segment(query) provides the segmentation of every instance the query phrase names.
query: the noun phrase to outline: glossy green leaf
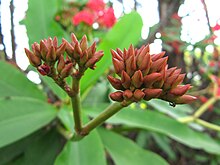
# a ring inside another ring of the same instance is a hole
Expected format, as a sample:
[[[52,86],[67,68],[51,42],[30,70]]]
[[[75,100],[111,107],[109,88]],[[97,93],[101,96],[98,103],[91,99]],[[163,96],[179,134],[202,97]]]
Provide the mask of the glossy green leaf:
[[[26,17],[23,22],[26,26],[30,45],[41,40],[45,38],[57,36],[60,40],[62,36],[63,38],[65,34],[65,33],[63,29],[61,27],[54,19],[56,13],[61,3],[61,0],[54,0],[50,1],[44,0],[29,0],[28,3],[28,9],[26,15]]]
[[[99,136],[96,130],[94,130],[91,134],[80,141],[76,142],[74,142],[68,141],[65,146],[63,150],[57,158],[55,162],[55,165],[106,165],[106,163],[104,149],[103,145]]]
[[[147,104],[151,106],[157,110],[166,114],[174,118],[177,118],[187,116],[187,114],[189,114],[193,112],[193,110],[190,106],[185,104],[183,105],[177,105],[174,107],[170,106],[168,102],[161,100],[157,99],[153,99],[147,102]]]
[[[48,104],[38,100],[29,98],[24,98],[20,97],[22,98],[12,98],[0,99],[0,130],[1,134],[0,139],[0,147],[1,147],[5,146],[26,136],[44,126],[54,119],[55,118],[57,113],[55,108],[52,106]]]
[[[202,132],[198,132],[192,129],[185,124],[179,122],[169,117],[155,111],[145,110],[136,109],[136,110],[132,109],[128,107],[122,110],[117,114],[107,121],[112,123],[119,124],[124,124],[130,126],[153,131],[164,134],[173,139],[190,147],[197,149],[201,149],[207,152],[220,155],[220,144],[216,142],[216,141],[206,134]],[[97,116],[102,110],[103,112],[104,107],[99,104],[97,107],[89,108],[85,108],[86,111],[87,109],[88,114],[92,116]]]
[[[123,137],[113,132],[102,129],[98,131],[103,142],[107,150],[116,164],[119,165],[136,165],[134,164],[143,165],[147,165],[145,164],[154,165],[168,165],[168,164],[163,158],[156,154],[152,152],[145,150],[141,148],[129,139]]]
[[[28,80],[26,76],[14,66],[12,66],[12,65],[2,61],[0,61],[0,75],[1,73],[0,80],[0,97],[20,96],[29,97],[43,100],[47,100],[45,98],[45,96],[42,91],[37,88],[37,85],[33,84],[32,82]]]
[[[142,22],[142,20],[140,16],[137,12],[130,12],[132,13],[126,15],[120,19],[116,25],[108,32],[98,47],[98,50],[102,50],[104,51],[104,55],[102,59],[97,64],[97,68],[94,70],[87,70],[81,81],[81,89],[82,93],[86,91],[86,89],[97,81],[97,80],[105,71],[111,64],[111,58],[110,49],[121,48],[121,49],[126,48],[128,48],[130,44],[136,44],[140,38],[141,34]]]

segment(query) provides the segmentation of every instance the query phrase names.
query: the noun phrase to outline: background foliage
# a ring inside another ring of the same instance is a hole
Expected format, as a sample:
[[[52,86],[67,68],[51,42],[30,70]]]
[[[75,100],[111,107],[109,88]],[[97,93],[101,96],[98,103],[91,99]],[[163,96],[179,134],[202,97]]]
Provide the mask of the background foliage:
[[[106,80],[106,75],[112,70],[111,63],[110,49],[121,48],[127,48],[131,43],[139,47],[144,43],[154,41],[156,32],[162,33],[163,48],[169,55],[169,62],[171,66],[176,65],[192,75],[186,79],[184,83],[190,83],[194,85],[193,94],[200,96],[198,101],[192,105],[179,105],[173,108],[167,103],[160,100],[154,100],[130,106],[124,109],[81,141],[77,142],[68,141],[66,138],[74,132],[74,125],[71,107],[68,98],[62,90],[56,86],[53,81],[41,76],[42,83],[37,85],[27,79],[26,75],[13,64],[4,61],[0,61],[0,112],[0,164],[28,164],[84,165],[93,164],[97,165],[114,164],[120,165],[147,164],[163,165],[170,164],[209,164],[216,165],[220,163],[220,141],[219,116],[220,112],[218,103],[219,95],[219,47],[211,41],[215,51],[211,54],[206,52],[207,40],[213,37],[215,29],[203,41],[196,43],[191,51],[186,49],[189,44],[180,40],[181,22],[179,17],[170,17],[177,12],[182,1],[159,1],[160,22],[151,29],[147,40],[141,40],[142,19],[136,11],[123,15],[112,28],[102,31],[98,34],[94,33],[92,38],[101,38],[98,42],[98,50],[104,50],[105,55],[97,65],[96,70],[87,71],[81,82],[81,90],[84,121],[96,116],[111,102],[108,98],[108,94],[113,90]],[[65,4],[60,0],[49,1],[41,0],[29,0],[26,18],[22,21],[26,26],[30,44],[41,39],[56,36],[59,40],[63,37],[68,39],[69,32],[65,29],[54,18]],[[203,107],[204,111],[196,120],[191,117]],[[169,12],[162,10],[164,5],[170,6]],[[196,48],[200,48],[201,53],[196,53]],[[29,66],[28,71],[34,69]],[[199,80],[194,78],[200,76]]]

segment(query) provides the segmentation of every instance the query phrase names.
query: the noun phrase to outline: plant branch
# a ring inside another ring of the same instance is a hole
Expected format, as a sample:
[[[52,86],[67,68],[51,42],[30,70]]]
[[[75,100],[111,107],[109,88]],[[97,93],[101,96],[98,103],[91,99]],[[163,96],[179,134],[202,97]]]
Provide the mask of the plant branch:
[[[211,105],[215,103],[217,99],[215,98],[217,97],[213,97],[211,98],[204,104],[193,114],[194,118],[199,118],[210,106]]]
[[[215,130],[220,132],[220,126],[210,123],[200,119],[195,119],[195,122],[201,125],[210,129]]]
[[[99,115],[89,122],[82,128],[81,135],[86,135],[95,128],[101,124],[109,118],[118,112],[123,108],[128,105],[132,103],[130,102],[126,102],[123,106],[121,103],[115,102],[117,103],[114,103],[109,106],[101,113]]]

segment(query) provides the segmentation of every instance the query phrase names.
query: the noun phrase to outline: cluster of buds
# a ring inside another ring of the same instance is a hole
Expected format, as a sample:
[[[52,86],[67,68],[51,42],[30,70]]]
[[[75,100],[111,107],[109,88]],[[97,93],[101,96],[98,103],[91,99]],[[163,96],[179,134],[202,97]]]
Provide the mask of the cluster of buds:
[[[65,80],[66,77],[71,76],[75,78],[80,79],[83,74],[87,68],[95,69],[95,63],[100,60],[104,53],[101,51],[96,52],[96,45],[95,41],[89,48],[88,45],[86,36],[83,36],[82,40],[79,42],[74,34],[72,32],[71,37],[71,43],[64,39],[62,39],[62,43],[58,46],[58,42],[57,37],[45,39],[40,41],[40,44],[36,43],[32,44],[32,51],[25,48],[25,52],[30,62],[30,64],[37,68],[40,74],[44,76],[46,75],[54,79],[56,83],[68,92],[70,89],[66,83]]]
[[[151,99],[156,98],[162,99],[169,102],[174,106],[177,104],[181,104],[190,103],[197,99],[196,97],[184,94],[191,88],[190,84],[184,85],[180,85],[185,77],[185,74],[181,74],[181,69],[178,69],[175,67],[168,69],[167,61],[168,57],[164,57],[165,51],[157,54],[150,55],[149,51],[149,45],[143,46],[139,49],[134,49],[132,44],[127,51],[127,49],[121,50],[117,48],[116,50],[111,50],[113,64],[115,69],[115,71],[119,78],[108,76],[108,79],[111,84],[117,91],[110,94],[110,98],[115,101],[124,103],[127,102],[137,102],[143,99],[147,101]]]

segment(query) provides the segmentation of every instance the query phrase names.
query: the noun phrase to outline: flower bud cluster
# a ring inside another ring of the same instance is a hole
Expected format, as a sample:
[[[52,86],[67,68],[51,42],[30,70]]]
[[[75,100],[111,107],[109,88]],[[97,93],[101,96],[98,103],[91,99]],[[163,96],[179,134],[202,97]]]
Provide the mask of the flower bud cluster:
[[[70,76],[68,75],[74,74],[75,69],[75,74],[79,73],[80,69],[84,72],[88,68],[95,69],[95,63],[100,60],[104,53],[101,51],[96,52],[96,45],[95,41],[89,48],[87,44],[87,40],[86,36],[83,36],[82,40],[79,42],[74,34],[71,34],[72,41],[68,42],[67,40],[63,39],[61,44],[58,47],[58,42],[57,37],[45,39],[40,41],[40,44],[36,43],[32,44],[32,51],[25,48],[25,52],[30,62],[30,64],[37,68],[38,71],[43,75],[54,76],[52,75],[57,74],[60,78],[64,78]],[[53,70],[56,69],[56,71]]]
[[[71,76],[79,80],[83,74],[84,74],[85,70],[89,68],[94,69],[96,63],[101,59],[103,55],[103,51],[96,51],[96,45],[95,41],[91,46],[88,46],[87,39],[85,34],[79,43],[76,37],[72,32],[71,37],[71,43],[64,39],[62,39],[62,43],[58,46],[58,42],[57,37],[45,39],[40,41],[40,44],[36,43],[32,44],[32,51],[25,48],[25,52],[32,66],[36,67],[40,74],[44,76],[46,75],[54,79],[55,82],[68,92],[71,89],[67,85],[65,81],[65,77]]]
[[[132,44],[127,51],[127,49],[121,50],[117,48],[116,50],[111,50],[113,64],[115,69],[115,71],[119,78],[108,76],[108,79],[111,84],[117,91],[110,94],[110,98],[115,101],[120,102],[126,101],[137,102],[143,99],[147,101],[154,98],[157,98],[165,100],[173,104],[181,104],[190,103],[197,99],[196,97],[184,94],[192,87],[189,84],[185,85],[180,85],[185,77],[185,74],[181,74],[181,69],[178,69],[175,67],[168,69],[167,61],[168,57],[163,57],[166,52],[162,52],[157,54],[150,55],[149,51],[149,45],[143,46],[139,49],[135,49]]]

